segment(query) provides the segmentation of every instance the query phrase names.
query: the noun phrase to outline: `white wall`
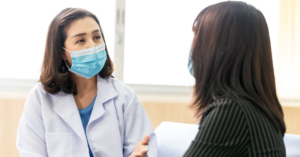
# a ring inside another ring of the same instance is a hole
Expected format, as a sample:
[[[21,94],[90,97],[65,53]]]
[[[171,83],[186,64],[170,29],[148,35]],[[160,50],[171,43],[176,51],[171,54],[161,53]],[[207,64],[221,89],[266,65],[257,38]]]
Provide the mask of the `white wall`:
[[[222,0],[150,0],[146,1],[136,0],[126,0],[126,7],[125,40],[124,77],[124,82],[134,84],[170,85],[189,86],[194,84],[194,79],[189,73],[187,66],[188,62],[188,56],[190,49],[193,36],[192,25],[196,17],[202,9],[212,4],[220,2]],[[251,4],[263,12],[269,26],[275,64],[277,60],[276,58],[278,49],[280,1],[278,0],[244,0],[249,4]]]
[[[93,13],[98,17],[104,32],[109,52],[113,60],[114,56],[115,11],[115,0],[86,0],[82,1],[76,0],[51,0],[46,1],[36,0],[20,0],[12,1],[6,0],[0,2],[0,12],[1,16],[0,33],[1,34],[0,41],[0,78],[29,79],[39,79],[40,71],[44,53],[45,46],[48,27],[53,18],[63,9],[69,7],[75,7],[87,9]]]

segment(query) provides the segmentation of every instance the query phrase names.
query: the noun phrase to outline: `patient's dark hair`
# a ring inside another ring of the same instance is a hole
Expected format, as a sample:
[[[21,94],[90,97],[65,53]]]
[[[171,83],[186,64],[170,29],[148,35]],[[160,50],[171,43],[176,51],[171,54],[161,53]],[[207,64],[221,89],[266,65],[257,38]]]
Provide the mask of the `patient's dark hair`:
[[[193,31],[195,35],[193,40],[192,47],[191,57],[193,61],[194,75],[196,82],[194,87],[195,91],[194,93],[195,99],[194,105],[197,109],[197,116],[201,116],[206,107],[213,101],[213,98],[221,98],[233,96],[240,96],[250,101],[266,114],[273,124],[276,129],[284,134],[286,130],[283,115],[283,111],[276,94],[275,79],[272,58],[271,46],[268,28],[266,21],[262,13],[254,7],[243,2],[232,2],[228,1],[212,5],[202,10],[196,18],[193,24]]]
[[[54,94],[60,91],[71,94],[71,93],[76,95],[77,93],[76,85],[70,78],[69,72],[65,63],[62,58],[62,55],[64,55],[64,51],[62,48],[67,37],[67,30],[71,23],[76,20],[86,17],[90,17],[94,19],[98,24],[100,28],[100,31],[102,35],[104,43],[106,43],[105,40],[104,34],[100,25],[99,21],[95,15],[88,11],[83,9],[75,8],[66,8],[59,13],[53,20],[50,25],[48,29],[45,51],[44,56],[42,67],[42,70],[39,81],[42,83],[44,89],[49,93]],[[105,44],[105,49],[107,53],[107,59],[105,64],[103,68],[99,73],[102,78],[109,77],[112,75],[114,69],[113,64],[111,60],[106,46],[107,44]]]

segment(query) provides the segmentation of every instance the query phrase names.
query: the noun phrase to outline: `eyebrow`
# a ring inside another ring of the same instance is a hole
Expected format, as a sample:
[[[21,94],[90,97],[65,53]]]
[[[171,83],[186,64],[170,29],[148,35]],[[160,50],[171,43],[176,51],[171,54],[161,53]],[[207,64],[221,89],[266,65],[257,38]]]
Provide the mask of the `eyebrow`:
[[[72,37],[72,38],[80,36],[83,36],[87,34],[85,33],[79,33],[81,34],[77,34]],[[100,31],[99,29],[95,30],[91,33],[93,34],[97,32],[101,32]]]

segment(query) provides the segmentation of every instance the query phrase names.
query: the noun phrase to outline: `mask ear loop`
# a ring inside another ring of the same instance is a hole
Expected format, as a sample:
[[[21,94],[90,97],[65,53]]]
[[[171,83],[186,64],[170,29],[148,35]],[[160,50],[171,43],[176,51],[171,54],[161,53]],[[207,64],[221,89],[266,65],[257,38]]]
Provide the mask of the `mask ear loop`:
[[[66,60],[64,60],[66,65],[68,69],[70,69],[68,65]],[[63,47],[62,46],[63,49],[69,52],[71,51],[69,51]]]
[[[62,46],[63,49],[69,52],[71,51],[69,51],[63,47]]]
[[[68,65],[66,60],[64,60],[66,65],[68,69],[70,69]]]

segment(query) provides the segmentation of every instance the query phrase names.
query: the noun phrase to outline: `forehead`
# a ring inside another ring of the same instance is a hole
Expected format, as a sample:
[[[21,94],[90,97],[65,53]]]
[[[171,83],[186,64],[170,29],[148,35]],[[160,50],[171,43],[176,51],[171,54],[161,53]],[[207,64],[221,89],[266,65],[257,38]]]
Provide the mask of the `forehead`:
[[[77,34],[82,33],[87,33],[87,34],[91,33],[95,30],[99,29],[100,30],[99,26],[95,20],[91,17],[85,17],[83,18],[78,19],[74,21],[73,21],[67,29],[68,38],[69,37],[71,37]]]

